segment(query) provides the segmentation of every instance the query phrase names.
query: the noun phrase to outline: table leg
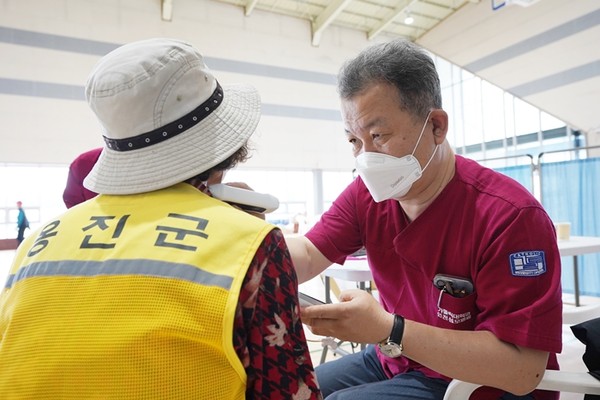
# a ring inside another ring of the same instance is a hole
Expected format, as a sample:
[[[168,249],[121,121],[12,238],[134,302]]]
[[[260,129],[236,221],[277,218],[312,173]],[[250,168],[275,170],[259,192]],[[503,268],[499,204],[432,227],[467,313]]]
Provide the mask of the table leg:
[[[580,298],[579,300],[580,292],[579,288],[578,271],[578,256],[573,256],[573,264],[574,286],[574,290],[575,306],[578,307],[580,306]]]

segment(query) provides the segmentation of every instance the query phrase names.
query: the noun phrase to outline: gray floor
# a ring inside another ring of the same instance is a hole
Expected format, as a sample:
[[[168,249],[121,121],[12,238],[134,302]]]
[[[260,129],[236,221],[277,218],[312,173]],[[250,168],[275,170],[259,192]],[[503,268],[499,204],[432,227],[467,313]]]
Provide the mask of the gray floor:
[[[569,371],[587,371],[582,361],[581,357],[584,347],[571,333],[569,326],[563,325],[563,351],[559,356],[559,361],[562,370]],[[320,363],[323,349],[322,340],[324,338],[312,334],[307,328],[306,333],[311,351],[311,355],[314,366]],[[301,290],[313,296],[324,300],[324,286],[319,277],[301,285]],[[0,252],[0,282],[5,282],[14,253],[14,251],[5,250]],[[584,307],[600,303],[600,298],[581,296],[581,303]],[[561,400],[579,400],[583,399],[583,395],[565,393],[561,395]],[[571,310],[574,306],[567,304],[573,302],[573,296],[567,294],[564,296],[565,306],[565,311]],[[338,282],[341,289],[353,288],[355,284],[351,282]],[[340,347],[346,351],[358,351],[358,349],[354,349],[350,344],[345,343]],[[340,356],[328,350],[326,360],[328,361]]]

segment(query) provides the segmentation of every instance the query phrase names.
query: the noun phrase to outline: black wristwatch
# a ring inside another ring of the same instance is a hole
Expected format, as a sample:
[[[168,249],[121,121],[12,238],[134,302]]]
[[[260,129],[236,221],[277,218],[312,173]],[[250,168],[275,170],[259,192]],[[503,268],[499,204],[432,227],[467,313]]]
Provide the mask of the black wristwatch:
[[[402,340],[404,329],[404,319],[402,316],[394,314],[394,322],[392,330],[390,334],[389,338],[379,343],[378,346],[382,354],[388,357],[395,358],[400,357],[402,353],[403,348],[402,344]]]

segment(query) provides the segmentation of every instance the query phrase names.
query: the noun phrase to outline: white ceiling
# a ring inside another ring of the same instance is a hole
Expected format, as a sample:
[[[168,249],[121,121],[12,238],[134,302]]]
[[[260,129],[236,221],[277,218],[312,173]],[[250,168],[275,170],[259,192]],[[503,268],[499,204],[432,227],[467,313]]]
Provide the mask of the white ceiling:
[[[444,58],[564,121],[572,127],[587,133],[600,133],[600,42],[600,0],[540,0],[528,7],[512,5],[493,10],[487,0],[464,7],[417,40],[420,44]]]
[[[600,12],[600,0],[283,0],[214,0],[242,7],[246,16],[251,18],[254,10],[277,13],[308,20],[313,31],[309,40],[318,47],[322,34],[332,25],[363,31],[369,40],[381,34],[388,36],[403,36],[422,45],[430,51],[465,69],[564,121],[572,127],[585,132],[600,132]],[[167,15],[175,0],[163,0],[163,12]],[[404,21],[408,14],[415,19],[411,24]]]
[[[383,32],[395,36],[404,36],[414,41],[456,11],[466,3],[472,2],[476,3],[480,0],[217,0],[243,7],[246,15],[250,16],[254,9],[272,12],[309,20],[311,24],[313,45],[318,45],[322,34],[329,25],[341,26],[364,31],[370,40]],[[413,21],[405,20],[408,16],[412,17]]]

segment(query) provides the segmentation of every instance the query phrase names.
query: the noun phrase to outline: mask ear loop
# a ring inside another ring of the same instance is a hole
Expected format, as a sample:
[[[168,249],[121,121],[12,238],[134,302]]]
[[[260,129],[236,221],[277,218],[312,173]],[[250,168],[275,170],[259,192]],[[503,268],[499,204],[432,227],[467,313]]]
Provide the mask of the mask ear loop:
[[[428,166],[434,157],[436,153],[439,146],[440,145],[436,145],[435,149],[430,158],[426,164],[422,169],[423,172]]]
[[[418,140],[411,154],[411,156],[414,156],[414,154],[419,144],[424,132],[424,130],[429,120],[432,110],[430,110],[426,118],[425,122],[422,127]]]
[[[411,155],[412,156],[414,157],[414,154],[418,145],[419,144],[424,132],[424,130],[429,120],[429,118],[433,110],[430,110],[427,116],[424,124],[422,128],[420,133],[419,138]],[[422,172],[426,169],[433,159],[436,153],[439,146],[440,145],[436,145],[434,151],[424,167],[421,169],[421,173]]]

